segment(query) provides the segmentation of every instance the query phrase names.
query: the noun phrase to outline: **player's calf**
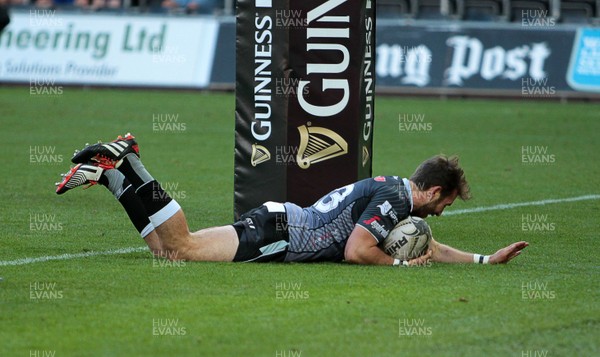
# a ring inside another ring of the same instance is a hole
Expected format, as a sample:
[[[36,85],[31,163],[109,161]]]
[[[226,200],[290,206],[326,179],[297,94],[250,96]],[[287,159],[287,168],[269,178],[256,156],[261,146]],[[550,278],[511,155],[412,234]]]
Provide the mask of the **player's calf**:
[[[192,237],[189,231],[186,219],[181,209],[178,209],[175,213],[161,222],[156,221],[156,233],[160,240],[162,249],[165,253],[165,257],[171,260],[190,260],[189,251],[194,248],[192,242]]]

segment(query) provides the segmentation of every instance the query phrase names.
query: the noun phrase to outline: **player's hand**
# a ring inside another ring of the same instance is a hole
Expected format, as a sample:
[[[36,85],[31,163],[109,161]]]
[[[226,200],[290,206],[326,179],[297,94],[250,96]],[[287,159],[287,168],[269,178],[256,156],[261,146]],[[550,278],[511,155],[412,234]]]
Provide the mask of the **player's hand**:
[[[432,254],[432,250],[430,248],[425,255],[409,260],[408,263],[409,266],[420,266],[429,265]]]
[[[508,246],[497,251],[497,252],[490,256],[489,260],[489,264],[504,264],[508,262],[520,254],[521,254],[522,250],[528,246],[528,242],[522,241],[511,244]]]

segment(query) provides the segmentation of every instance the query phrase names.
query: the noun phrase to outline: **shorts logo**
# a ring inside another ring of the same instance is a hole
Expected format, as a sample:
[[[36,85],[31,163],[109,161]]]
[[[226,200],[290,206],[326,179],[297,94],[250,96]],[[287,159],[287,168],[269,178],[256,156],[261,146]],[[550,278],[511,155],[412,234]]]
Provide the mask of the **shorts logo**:
[[[246,224],[247,222],[248,227],[252,229],[256,229],[254,223],[252,219],[248,217],[248,218],[245,219]]]
[[[271,154],[267,148],[261,145],[255,144],[253,144],[252,147],[251,162],[252,166],[256,166],[267,161],[271,158]]]
[[[338,134],[332,130],[320,127],[312,127],[305,125],[297,127],[300,134],[300,144],[296,160],[301,169],[307,169],[313,164],[346,154],[348,150],[347,142]]]

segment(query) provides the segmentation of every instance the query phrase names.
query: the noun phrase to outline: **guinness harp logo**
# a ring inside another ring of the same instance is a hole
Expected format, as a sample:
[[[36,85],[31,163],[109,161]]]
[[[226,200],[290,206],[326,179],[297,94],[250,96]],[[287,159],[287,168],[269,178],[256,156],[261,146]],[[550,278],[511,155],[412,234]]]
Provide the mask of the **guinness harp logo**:
[[[367,147],[363,145],[362,150],[362,166],[365,167],[370,157],[369,152]]]
[[[310,127],[303,125],[298,128],[300,135],[300,143],[297,155],[296,160],[301,169],[305,169],[309,168],[311,164],[316,163],[346,154],[348,150],[347,143],[342,137],[332,130],[320,127]]]
[[[271,157],[270,153],[267,148],[261,145],[255,144],[253,144],[252,147],[251,162],[252,166],[257,166],[257,165],[262,163],[268,161]]]

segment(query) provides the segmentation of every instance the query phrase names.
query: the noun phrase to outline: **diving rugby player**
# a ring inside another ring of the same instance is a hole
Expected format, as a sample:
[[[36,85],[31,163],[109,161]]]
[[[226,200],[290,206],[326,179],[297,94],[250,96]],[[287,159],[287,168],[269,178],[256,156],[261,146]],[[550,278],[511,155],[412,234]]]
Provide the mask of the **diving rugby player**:
[[[183,212],[179,204],[166,193],[140,161],[138,144],[132,135],[128,134],[111,142],[90,145],[73,155],[72,162],[76,164],[57,185],[56,193],[61,194],[78,186],[98,183],[106,187],[120,202],[135,227],[155,255],[172,259],[192,261],[277,262],[313,262],[324,261],[387,265],[422,265],[429,261],[451,263],[506,263],[521,253],[528,243],[523,241],[514,243],[488,256],[464,252],[438,242],[432,239],[425,255],[406,262],[389,256],[379,246],[397,223],[411,215],[425,218],[431,215],[438,216],[458,198],[465,200],[470,198],[469,187],[457,157],[435,156],[421,163],[409,179],[396,176],[381,176],[365,179],[334,190],[321,198],[313,206],[303,208],[293,203],[268,202],[244,214],[233,224],[190,232]]]

